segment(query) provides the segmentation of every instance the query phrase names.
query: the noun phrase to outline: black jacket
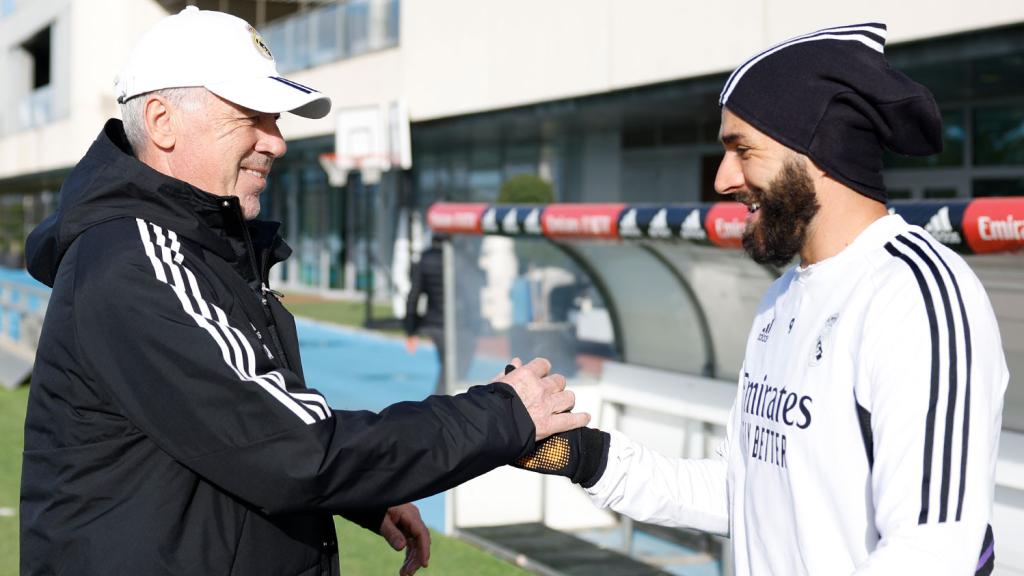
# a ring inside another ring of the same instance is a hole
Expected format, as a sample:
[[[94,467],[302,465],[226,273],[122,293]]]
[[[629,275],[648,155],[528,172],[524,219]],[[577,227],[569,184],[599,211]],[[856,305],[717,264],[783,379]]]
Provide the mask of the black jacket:
[[[443,254],[439,247],[433,246],[423,252],[418,263],[413,266],[410,276],[411,284],[407,302],[404,327],[407,334],[412,335],[425,328],[443,328],[444,322]],[[427,299],[426,313],[421,317],[418,313],[418,302],[421,294],[425,294]]]
[[[343,515],[376,530],[387,507],[439,492],[510,461],[532,448],[534,428],[524,407],[511,388],[501,383],[477,387],[465,394],[397,404],[381,412],[331,410],[319,393],[304,386],[294,322],[285,309],[263,288],[268,268],[290,253],[271,223],[244,222],[237,199],[214,196],[152,170],[131,156],[119,121],[112,120],[63,184],[58,211],[33,231],[28,242],[29,271],[53,288],[33,373],[25,431],[21,509],[21,574],[302,575],[338,573],[333,514]]]

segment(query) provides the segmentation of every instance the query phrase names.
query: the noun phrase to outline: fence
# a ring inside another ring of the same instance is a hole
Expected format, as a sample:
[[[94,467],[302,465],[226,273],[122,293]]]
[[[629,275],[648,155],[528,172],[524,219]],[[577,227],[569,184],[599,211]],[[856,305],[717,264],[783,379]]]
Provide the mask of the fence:
[[[8,388],[12,388],[22,383],[30,374],[50,293],[49,289],[32,280],[24,271],[0,268],[0,385]]]

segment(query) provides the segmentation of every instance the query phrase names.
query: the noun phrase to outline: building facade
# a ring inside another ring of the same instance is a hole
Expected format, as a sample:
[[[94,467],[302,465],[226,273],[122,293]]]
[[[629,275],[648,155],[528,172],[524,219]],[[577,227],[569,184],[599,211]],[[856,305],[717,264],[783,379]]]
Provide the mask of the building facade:
[[[946,151],[926,160],[887,157],[886,177],[893,198],[934,198],[1024,194],[1024,4],[1012,0],[831,3],[753,0],[719,6],[670,0],[523,2],[352,0],[346,2],[259,0],[0,0],[0,70],[7,81],[0,90],[0,263],[19,265],[24,234],[54,207],[62,177],[82,155],[106,118],[118,115],[112,81],[138,36],[159,18],[191,4],[233,12],[258,26],[275,54],[280,72],[330,94],[337,109],[404,100],[410,113],[413,160],[412,170],[387,173],[380,185],[356,190],[331,186],[317,159],[334,150],[335,117],[312,121],[286,116],[280,122],[291,151],[277,163],[266,196],[264,216],[280,220],[298,255],[275,278],[284,287],[324,290],[361,289],[376,272],[378,288],[386,288],[396,240],[428,205],[440,199],[494,201],[503,180],[520,173],[535,173],[552,182],[557,201],[697,201],[714,199],[712,184],[719,157],[717,95],[728,71],[759,49],[798,33],[838,24],[881,20],[889,25],[888,54],[893,65],[933,89],[946,122]]]

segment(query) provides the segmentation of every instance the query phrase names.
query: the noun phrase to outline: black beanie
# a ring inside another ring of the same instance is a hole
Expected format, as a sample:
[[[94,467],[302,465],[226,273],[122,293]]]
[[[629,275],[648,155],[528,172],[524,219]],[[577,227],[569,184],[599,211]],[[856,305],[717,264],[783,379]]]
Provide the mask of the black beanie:
[[[886,26],[877,22],[826,29],[796,37],[771,47],[750,59],[732,73],[722,91],[719,104],[780,143],[809,157],[833,178],[872,199],[885,202],[886,194],[881,174],[883,146],[899,154],[924,156],[942,151],[941,116],[932,94],[925,88],[889,66],[884,54]]]

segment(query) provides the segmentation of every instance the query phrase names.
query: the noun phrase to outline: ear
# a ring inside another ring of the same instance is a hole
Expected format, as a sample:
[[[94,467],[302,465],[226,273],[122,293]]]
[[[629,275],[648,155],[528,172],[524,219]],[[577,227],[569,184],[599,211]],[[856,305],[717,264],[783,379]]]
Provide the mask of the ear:
[[[165,151],[171,150],[175,146],[176,140],[175,127],[172,121],[172,108],[164,98],[158,95],[149,95],[144,105],[143,114],[147,134],[151,142],[158,148]]]

